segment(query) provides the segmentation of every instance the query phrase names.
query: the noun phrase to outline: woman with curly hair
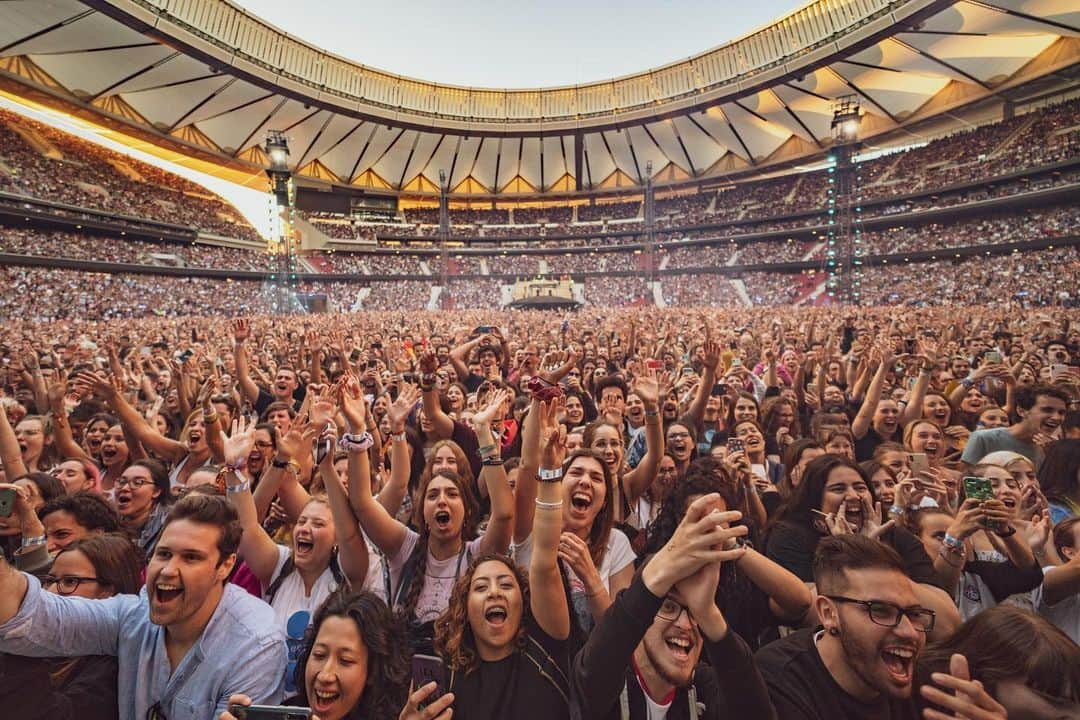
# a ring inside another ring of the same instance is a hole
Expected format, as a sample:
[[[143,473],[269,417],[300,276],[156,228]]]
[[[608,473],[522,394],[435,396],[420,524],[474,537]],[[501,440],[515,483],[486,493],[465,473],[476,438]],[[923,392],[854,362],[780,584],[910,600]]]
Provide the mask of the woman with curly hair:
[[[395,717],[405,702],[409,681],[409,662],[404,627],[377,595],[366,591],[350,592],[343,588],[329,596],[316,612],[314,619],[306,634],[295,672],[295,682],[299,693],[288,703],[294,706],[309,707],[320,720],[364,720]],[[229,700],[230,705],[251,705],[251,699],[244,695],[232,695]],[[218,720],[236,720],[227,710]]]
[[[565,453],[565,427],[556,422],[554,405],[544,408],[547,432],[542,440],[541,480],[535,494],[535,512],[528,576],[508,557],[492,554],[479,556],[455,584],[447,610],[436,623],[436,648],[447,668],[446,694],[421,711],[420,706],[436,688],[433,682],[414,691],[401,715],[401,720],[441,717],[451,707],[470,720],[492,720],[504,718],[568,718],[570,614],[558,564],[563,516],[563,469]]]

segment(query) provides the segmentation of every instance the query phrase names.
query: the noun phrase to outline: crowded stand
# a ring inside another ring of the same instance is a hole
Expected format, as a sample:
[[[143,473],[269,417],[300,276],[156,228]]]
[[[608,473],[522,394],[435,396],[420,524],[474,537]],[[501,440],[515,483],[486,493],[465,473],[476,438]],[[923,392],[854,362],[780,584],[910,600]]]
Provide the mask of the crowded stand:
[[[124,215],[146,218],[165,218],[171,223],[190,226],[209,233],[249,240],[259,240],[258,232],[239,217],[236,210],[199,185],[148,164],[106,149],[32,120],[0,109],[0,175],[10,175],[5,187],[17,193],[76,206],[102,209]],[[26,140],[29,135],[39,147],[35,148]]]
[[[0,695],[5,716],[25,720],[822,720],[1048,720],[1080,717],[1080,207],[1059,196],[918,218],[925,211],[1059,187],[1077,180],[1077,170],[904,199],[899,196],[1078,157],[1076,99],[864,163],[867,197],[887,198],[860,219],[888,218],[857,235],[866,263],[848,277],[854,302],[844,303],[826,268],[826,172],[779,176],[658,200],[654,257],[637,222],[640,199],[543,208],[452,210],[452,238],[491,239],[490,253],[347,252],[347,242],[303,252],[312,271],[274,282],[263,250],[0,225],[0,283]],[[0,114],[0,191],[176,222],[229,237],[255,237],[232,209],[192,184],[14,115]],[[438,238],[438,210],[404,209],[404,223],[369,225],[313,213],[307,220],[331,239]],[[571,277],[575,310],[507,310],[513,279]],[[87,261],[116,264],[115,273],[77,269]],[[183,269],[247,271],[228,278]]]

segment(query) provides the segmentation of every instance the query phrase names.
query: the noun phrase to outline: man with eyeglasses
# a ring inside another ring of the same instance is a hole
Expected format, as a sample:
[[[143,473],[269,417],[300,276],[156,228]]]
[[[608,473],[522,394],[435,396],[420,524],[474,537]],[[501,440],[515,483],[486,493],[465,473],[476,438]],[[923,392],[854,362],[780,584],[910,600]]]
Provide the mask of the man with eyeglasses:
[[[814,579],[819,594],[814,603],[822,627],[798,631],[761,649],[755,656],[779,716],[785,720],[828,718],[832,720],[913,720],[919,716],[912,689],[916,662],[935,623],[935,612],[920,606],[911,580],[905,575],[901,559],[893,549],[876,540],[858,535],[828,537],[819,543],[814,560]],[[934,678],[934,682],[949,693],[958,717],[999,718],[997,705],[981,686],[967,678],[950,675]]]
[[[38,657],[74,657],[88,655],[116,655],[119,663],[118,681],[119,715],[120,720],[205,720],[223,713],[231,694],[246,694],[259,704],[275,704],[282,698],[287,646],[270,607],[227,581],[234,567],[241,530],[234,507],[224,498],[193,493],[178,501],[170,512],[147,569],[145,589],[138,595],[120,595],[102,601],[45,593],[37,579],[16,571],[0,557],[0,653]]]
[[[721,512],[717,507],[719,496],[711,493],[693,502],[670,541],[649,561],[627,589],[619,594],[574,661],[572,669],[572,716],[577,720],[717,720],[728,717],[743,720],[771,719],[776,717],[748,647],[729,627],[715,600],[722,561],[734,561],[745,552],[737,539],[746,533],[746,526],[732,526],[742,516],[737,512]],[[703,652],[709,664],[698,664]]]

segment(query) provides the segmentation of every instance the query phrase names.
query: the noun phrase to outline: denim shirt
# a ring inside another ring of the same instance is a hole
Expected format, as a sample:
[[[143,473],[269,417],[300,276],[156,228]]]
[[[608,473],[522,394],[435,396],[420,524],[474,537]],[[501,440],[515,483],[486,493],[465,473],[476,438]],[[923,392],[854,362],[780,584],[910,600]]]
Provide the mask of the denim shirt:
[[[120,720],[145,720],[151,707],[159,703],[159,716],[171,720],[213,720],[226,709],[229,696],[239,692],[250,696],[256,704],[278,704],[282,698],[286,659],[286,643],[270,606],[235,585],[227,584],[221,599],[203,633],[172,673],[165,646],[165,628],[151,623],[145,587],[138,596],[122,595],[100,601],[45,593],[37,579],[27,575],[28,589],[18,613],[0,628],[0,652],[37,657],[100,655],[117,655],[119,664],[118,687]]]

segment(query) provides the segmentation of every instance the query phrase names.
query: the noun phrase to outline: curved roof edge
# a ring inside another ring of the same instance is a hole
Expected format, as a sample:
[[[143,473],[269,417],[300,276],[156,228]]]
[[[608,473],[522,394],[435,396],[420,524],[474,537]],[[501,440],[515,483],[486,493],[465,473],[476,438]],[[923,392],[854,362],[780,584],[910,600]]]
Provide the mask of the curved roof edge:
[[[159,36],[196,48],[226,67],[269,79],[325,104],[398,122],[407,121],[443,127],[460,123],[463,131],[484,129],[511,132],[541,126],[548,132],[630,120],[641,114],[651,116],[709,102],[820,62],[873,33],[934,7],[951,4],[940,0],[816,0],[757,30],[696,55],[635,74],[585,84],[526,89],[496,89],[456,86],[403,76],[366,66],[327,52],[281,30],[227,0],[83,0],[88,5],[128,24],[137,24]]]

